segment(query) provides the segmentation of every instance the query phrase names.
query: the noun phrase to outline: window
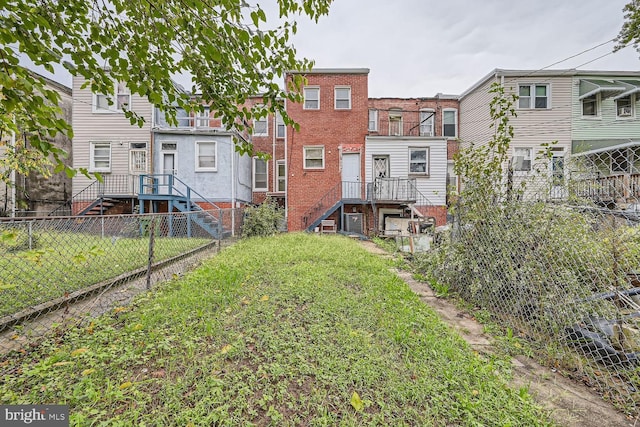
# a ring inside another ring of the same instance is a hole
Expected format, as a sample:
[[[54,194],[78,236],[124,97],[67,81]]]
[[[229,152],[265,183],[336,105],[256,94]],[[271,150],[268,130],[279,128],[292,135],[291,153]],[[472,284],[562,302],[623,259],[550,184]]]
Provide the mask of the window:
[[[90,172],[110,172],[111,168],[111,142],[91,142],[90,161]]]
[[[373,156],[373,174],[374,178],[389,178],[389,156],[383,155],[385,156]]]
[[[398,109],[391,109],[389,112],[389,136],[403,136],[403,129],[402,110]]]
[[[268,121],[267,117],[262,117],[264,118],[257,118],[254,120],[254,124],[253,135],[256,136],[264,136],[268,135]]]
[[[591,96],[587,97],[582,100],[582,116],[589,117],[595,117],[599,116],[599,104],[598,99],[599,93]]]
[[[448,160],[447,165],[447,192],[454,192],[458,191],[458,177],[455,171],[454,162]]]
[[[334,94],[335,92],[335,109],[351,109],[351,87],[335,87]]]
[[[457,137],[457,110],[453,109],[444,109],[442,115],[443,113],[443,131],[442,135],[446,137]]]
[[[429,148],[409,148],[409,174],[415,174],[428,175],[429,171]]]
[[[532,148],[514,148],[513,167],[513,171],[531,171]]]
[[[286,134],[286,127],[283,119],[279,112],[276,116],[276,138],[284,138]]]
[[[207,141],[205,142],[196,142],[196,171],[217,171],[217,143],[214,141]]]
[[[518,94],[519,95],[518,104],[518,109],[545,109],[549,108],[549,84],[526,84],[524,85],[519,85]]]
[[[420,136],[434,136],[434,110],[420,110],[419,119],[420,117],[419,130]]]
[[[253,191],[268,191],[268,162],[265,160],[255,157],[254,156],[253,163]]]
[[[277,191],[280,192],[285,192],[286,190],[286,168],[285,161],[283,160],[278,160],[277,163]]]
[[[635,99],[632,98],[632,96],[625,96],[627,97],[618,98],[616,101],[616,118],[630,118],[634,116],[634,109],[633,107],[635,103]]]
[[[320,104],[319,93],[320,89],[317,87],[305,87],[303,91],[304,91],[304,104],[303,108],[309,110],[317,110],[320,108]]]
[[[107,94],[95,94],[94,99],[93,112],[121,112],[125,109],[130,109],[131,103],[131,95],[129,90],[124,82],[114,83],[114,92]]]
[[[378,110],[374,109],[370,109],[369,111],[368,130],[370,131],[374,131],[374,132],[378,131]]]
[[[129,147],[130,167],[130,173],[147,173],[147,142],[140,143],[132,142]]]
[[[304,147],[304,169],[324,169],[324,146],[312,146],[310,147]]]

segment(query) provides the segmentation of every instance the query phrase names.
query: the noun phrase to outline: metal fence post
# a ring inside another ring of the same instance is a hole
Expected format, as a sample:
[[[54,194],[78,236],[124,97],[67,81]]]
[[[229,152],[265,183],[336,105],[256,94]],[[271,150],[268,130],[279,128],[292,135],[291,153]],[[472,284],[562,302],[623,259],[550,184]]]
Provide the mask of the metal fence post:
[[[149,242],[148,259],[146,279],[146,288],[147,290],[151,289],[151,278],[152,268],[154,256],[154,246],[155,226],[156,218],[157,217],[153,216],[150,223],[149,228]]]

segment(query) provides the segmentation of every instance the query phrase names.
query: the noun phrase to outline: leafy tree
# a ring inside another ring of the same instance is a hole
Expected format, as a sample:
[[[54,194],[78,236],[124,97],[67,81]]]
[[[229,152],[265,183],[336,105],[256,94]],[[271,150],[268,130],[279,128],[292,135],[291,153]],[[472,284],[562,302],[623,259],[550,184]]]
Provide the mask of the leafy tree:
[[[289,38],[297,31],[296,17],[305,15],[314,20],[327,13],[332,0],[277,0],[279,15],[277,24],[268,26],[265,9],[242,0],[64,0],[8,0],[3,2],[0,20],[0,133],[29,133],[29,144],[45,157],[52,155],[58,172],[65,168],[60,159],[65,153],[49,141],[59,131],[72,137],[72,128],[57,113],[59,94],[46,88],[43,79],[19,65],[19,57],[28,57],[33,63],[53,72],[55,64],[62,64],[73,76],[83,76],[94,93],[112,94],[114,81],[126,82],[131,92],[146,97],[172,120],[177,107],[189,111],[202,111],[207,104],[224,122],[246,127],[251,119],[265,116],[270,112],[280,112],[287,124],[293,124],[284,111],[282,99],[300,101],[299,91],[282,88],[275,82],[289,70],[303,71],[313,66],[310,60],[298,59]],[[193,76],[193,92],[202,93],[195,99],[175,86],[171,76],[187,73]],[[262,92],[264,106],[242,107],[247,98]],[[133,124],[142,124],[145,119],[125,109],[125,114]],[[253,148],[246,144],[239,146],[240,151],[249,152]],[[298,89],[303,78],[298,78],[293,83]],[[76,172],[66,168],[70,176]]]
[[[632,0],[623,8],[624,16],[624,23],[616,39],[617,43],[613,51],[617,51],[625,47],[629,44],[632,43],[636,50],[640,50],[640,0]]]

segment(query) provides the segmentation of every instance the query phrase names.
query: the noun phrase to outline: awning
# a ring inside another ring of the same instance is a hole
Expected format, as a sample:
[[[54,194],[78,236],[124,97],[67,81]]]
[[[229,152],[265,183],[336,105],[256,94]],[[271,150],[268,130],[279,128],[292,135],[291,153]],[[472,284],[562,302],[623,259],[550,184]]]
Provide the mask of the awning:
[[[628,90],[626,86],[619,82],[615,81],[588,79],[580,79],[579,100],[592,96],[599,93],[603,94],[604,96],[618,94]]]
[[[636,93],[640,92],[640,80],[618,80],[615,82],[621,84],[626,87],[625,91],[617,95],[613,99],[615,100],[629,96]]]
[[[585,156],[607,152],[631,148],[640,147],[640,141],[629,140],[625,142],[622,142],[618,140],[603,140],[599,141],[572,141],[572,156]],[[582,145],[583,151],[578,151],[578,145]]]

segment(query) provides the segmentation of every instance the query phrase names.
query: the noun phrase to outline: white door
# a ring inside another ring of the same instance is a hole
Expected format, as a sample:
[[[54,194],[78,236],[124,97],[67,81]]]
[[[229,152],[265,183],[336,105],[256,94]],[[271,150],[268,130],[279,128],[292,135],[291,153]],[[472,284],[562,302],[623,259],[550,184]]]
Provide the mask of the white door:
[[[347,153],[342,156],[343,161],[342,170],[342,199],[361,199],[360,159],[360,153]]]
[[[176,175],[175,162],[176,152],[162,152],[162,173],[163,175],[161,180],[163,185],[166,186],[169,185],[169,177],[166,175]],[[164,190],[169,190],[165,186]]]

